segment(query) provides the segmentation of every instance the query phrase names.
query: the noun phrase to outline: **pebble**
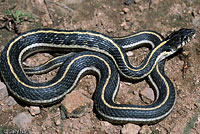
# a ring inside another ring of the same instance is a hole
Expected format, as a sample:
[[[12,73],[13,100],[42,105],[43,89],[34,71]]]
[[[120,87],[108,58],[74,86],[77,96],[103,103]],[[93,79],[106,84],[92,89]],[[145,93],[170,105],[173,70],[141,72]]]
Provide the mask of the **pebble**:
[[[125,125],[124,126],[121,130],[121,134],[138,134],[139,130],[140,130],[140,126],[133,124],[129,123]]]
[[[47,130],[47,127],[46,126],[42,126],[42,130],[45,131]]]
[[[105,133],[106,134],[116,134],[116,131],[114,129],[117,127],[112,124],[106,121],[100,121],[100,125],[101,125],[100,131]]]
[[[126,22],[130,22],[132,19],[132,17],[128,16],[125,18]]]
[[[128,8],[123,8],[123,12],[126,13],[127,13],[131,10]]]
[[[48,25],[46,21],[42,21],[42,26],[45,27]]]
[[[62,123],[61,122],[60,118],[55,121],[55,125],[58,126]]]
[[[134,4],[135,2],[136,4],[140,2],[142,0],[134,0]]]
[[[32,118],[30,114],[23,112],[18,114],[13,118],[13,123],[17,125],[20,129],[27,129],[31,126]]]
[[[145,6],[140,6],[138,7],[140,12],[143,12],[145,8],[143,7]]]
[[[6,86],[3,82],[0,82],[0,101],[4,99],[4,98],[8,96],[8,92]]]
[[[123,83],[129,86],[133,84],[130,82],[125,82]]]
[[[124,22],[121,23],[120,26],[123,27],[128,24],[124,21]]]
[[[125,14],[122,10],[122,12],[120,12],[120,15],[124,15]]]
[[[127,25],[126,25],[122,28],[125,30],[127,30],[131,27]]]
[[[44,53],[42,54],[45,58],[46,57],[50,59],[52,56],[48,53]]]
[[[9,96],[7,102],[8,106],[13,106],[17,104],[17,103],[13,97]]]
[[[40,107],[36,106],[30,106],[29,111],[32,116],[34,116],[40,113]]]
[[[140,131],[138,132],[141,134],[151,134],[152,132],[148,125],[143,125]]]
[[[101,121],[100,123],[102,127],[106,126],[104,127],[110,127],[112,124],[106,121]]]
[[[141,97],[141,98],[145,103],[150,104],[155,100],[155,98],[153,90],[150,88],[145,88],[139,92],[139,94]]]
[[[114,30],[110,28],[106,30],[108,31],[106,32],[110,33],[114,31]]]
[[[126,22],[127,21],[124,21],[120,24],[121,28],[122,26],[124,30],[126,30],[130,28],[129,24],[128,26]]]
[[[93,101],[82,94],[78,91],[75,90],[73,91],[69,94],[68,93],[63,101],[62,100],[61,106],[61,110],[64,110],[65,115],[68,117],[80,117],[84,115],[86,113],[92,110],[93,102]]]
[[[120,26],[123,27],[124,30],[126,30],[130,28],[127,24],[125,20],[124,22],[122,22]]]
[[[185,56],[189,56],[190,52],[185,50],[186,51],[184,51],[181,53]]]
[[[128,51],[126,54],[128,55],[126,56],[133,56],[134,55],[132,51]]]
[[[59,129],[54,130],[58,133],[61,133],[61,130]]]

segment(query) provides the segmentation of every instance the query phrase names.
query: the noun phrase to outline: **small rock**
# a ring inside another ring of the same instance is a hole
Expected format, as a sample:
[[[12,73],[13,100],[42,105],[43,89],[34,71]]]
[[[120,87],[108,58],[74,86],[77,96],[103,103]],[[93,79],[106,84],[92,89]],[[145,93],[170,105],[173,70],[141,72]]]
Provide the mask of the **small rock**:
[[[61,122],[60,118],[55,121],[55,125],[58,126],[62,123]]]
[[[8,106],[14,106],[16,103],[17,105],[17,103],[13,97],[9,96],[7,102]]]
[[[130,27],[127,25],[126,24],[123,28],[124,30],[128,30]]]
[[[123,8],[123,12],[126,13],[127,13],[131,10],[128,8]]]
[[[45,57],[50,58],[53,57],[48,53],[43,53],[44,58]]]
[[[6,89],[6,85],[2,82],[0,82],[0,90],[5,89]]]
[[[145,6],[140,6],[138,7],[140,12],[143,12],[145,8],[143,7]]]
[[[121,130],[121,134],[138,134],[139,130],[140,130],[140,126],[133,124],[129,123],[125,125],[124,126]]]
[[[34,106],[30,106],[29,111],[32,116],[34,116],[40,113],[40,107]]]
[[[107,29],[108,34],[109,33],[113,32],[113,29],[109,28],[110,29]]]
[[[120,26],[123,27],[124,30],[126,30],[130,28],[127,24],[125,20],[124,22],[122,22]]]
[[[0,82],[0,101],[4,99],[4,98],[8,96],[8,92],[6,86],[3,82]]]
[[[122,22],[120,26],[123,27],[128,24],[124,21],[125,22]]]
[[[182,54],[185,56],[189,56],[190,54],[190,52],[185,50],[186,51],[182,51]]]
[[[120,15],[124,15],[125,13],[124,12],[120,12]]]
[[[47,127],[46,126],[42,126],[42,130],[45,131],[47,130]]]
[[[140,92],[139,94],[141,98],[145,103],[150,104],[155,100],[155,98],[153,90],[150,88],[145,88],[141,91]]]
[[[161,126],[157,127],[151,127],[151,131],[153,131],[153,133],[158,134],[168,134],[169,133],[167,129]]]
[[[101,121],[100,123],[102,127],[108,127],[112,125],[112,124],[106,121]]]
[[[134,55],[132,51],[128,51],[126,54],[128,55],[126,56],[133,56]]]
[[[138,132],[141,134],[151,134],[152,132],[148,125],[143,125],[145,126],[142,126],[141,130]]]
[[[140,2],[142,0],[134,0],[134,4],[135,2],[136,4]]]
[[[128,16],[125,18],[126,22],[130,22],[132,19],[132,17]]]
[[[62,133],[60,131],[62,130],[59,129],[54,130],[58,133]]]
[[[46,27],[48,25],[46,21],[42,21],[43,28],[44,27]]]
[[[19,128],[23,129],[27,129],[31,126],[32,118],[30,114],[23,112],[21,113],[20,113],[16,116],[13,118],[13,123],[17,125]]]
[[[100,121],[101,127],[100,126],[100,131],[105,133],[106,134],[115,134],[116,132],[115,133],[113,129],[115,129],[115,126],[112,124],[106,121]]]
[[[64,110],[65,115],[68,117],[79,117],[83,115],[87,112],[91,111],[93,109],[91,108],[93,105],[93,101],[90,99],[89,99],[83,95],[79,92],[75,90],[70,93],[71,94],[66,95],[65,99],[62,101],[61,106],[61,113]]]

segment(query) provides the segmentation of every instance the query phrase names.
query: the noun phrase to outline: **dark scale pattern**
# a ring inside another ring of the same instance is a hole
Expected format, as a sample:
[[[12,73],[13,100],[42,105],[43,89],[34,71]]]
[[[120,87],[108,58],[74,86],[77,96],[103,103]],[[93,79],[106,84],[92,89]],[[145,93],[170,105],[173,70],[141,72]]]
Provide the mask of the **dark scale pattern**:
[[[110,41],[113,41],[115,44],[115,40],[105,35],[96,32],[88,31],[75,31],[73,34],[73,31],[66,31],[68,32],[66,33],[71,32],[70,34],[58,33],[49,32],[51,33],[45,33],[45,31],[49,31],[48,30],[44,30],[44,32],[37,33],[38,34],[29,35],[23,38],[22,38],[17,42],[16,43],[14,48],[13,46],[13,52],[16,48],[20,49],[17,51],[19,52],[25,47],[31,44],[38,43],[43,43],[59,45],[64,45],[69,46],[75,49],[77,45],[80,46],[77,50],[79,50],[81,46],[83,50],[84,49],[88,49],[90,50],[91,48],[95,51],[99,52],[100,49],[103,52],[107,51],[106,52],[113,56],[121,70],[122,73],[125,77],[128,76],[139,78],[144,76],[142,75],[145,74],[150,73],[153,64],[150,64],[140,71],[133,71],[127,68],[125,64],[127,64],[129,68],[137,69],[142,67],[146,64],[145,60],[142,65],[138,67],[133,67],[130,63],[126,54],[122,46],[119,46],[119,48],[122,53],[124,57],[125,61],[122,58],[119,51]],[[154,63],[154,62],[156,58],[161,52],[165,50],[164,47],[160,47],[161,51],[158,51],[158,55],[157,54],[152,57],[150,63]],[[65,31],[59,31],[59,30],[56,32],[67,32]],[[156,41],[158,42],[160,41],[157,37]],[[104,37],[106,39],[104,39],[100,37]],[[89,33],[90,34],[86,34],[85,32]],[[16,55],[17,57],[17,52]]]
[[[124,47],[128,45],[136,43],[142,40],[147,40],[154,43],[155,44],[160,44],[160,41],[164,40],[164,37],[160,34],[154,31],[149,30],[145,30],[145,31],[136,32],[135,34],[142,33],[140,32],[146,33],[145,35],[141,34],[140,34],[136,36],[127,35],[129,36],[120,37],[118,40],[116,37],[116,40],[117,44],[122,45],[120,46]],[[141,44],[141,46],[145,45],[143,46],[147,45],[147,46],[151,44]],[[131,47],[127,50],[131,50],[133,48]],[[153,34],[150,33],[155,33]],[[115,40],[115,37],[114,38]]]
[[[6,83],[12,93],[20,99],[32,104],[48,104],[56,101],[65,95],[72,86],[73,82],[80,77],[78,77],[80,71],[86,68],[91,67],[98,69],[101,73],[101,77],[94,96],[95,106],[97,110],[103,117],[116,122],[120,117],[120,121],[124,122],[147,123],[146,121],[138,121],[138,119],[153,119],[148,122],[154,123],[160,120],[170,112],[175,102],[175,91],[173,85],[164,73],[164,65],[165,59],[158,62],[160,72],[170,86],[170,95],[167,100],[163,105],[160,105],[166,98],[166,87],[164,82],[155,67],[150,75],[152,76],[153,80],[159,88],[159,92],[160,94],[157,101],[150,105],[146,106],[140,106],[120,104],[116,104],[111,100],[118,80],[118,72],[112,60],[106,56],[102,54],[94,52],[81,52],[65,61],[59,70],[57,75],[50,81],[42,83],[34,83],[28,80],[22,70],[18,61],[19,54],[26,47],[36,43],[41,43],[54,44],[56,49],[56,45],[67,45],[75,49],[77,44],[84,49],[90,50],[92,48],[97,52],[102,49],[101,53],[106,52],[113,56],[122,72],[126,75],[137,77],[140,77],[145,74],[147,75],[153,66],[156,59],[162,52],[171,52],[171,50],[177,51],[178,49],[182,47],[183,41],[187,42],[190,36],[194,35],[195,30],[187,29],[182,29],[173,33],[167,38],[167,42],[155,52],[151,58],[151,60],[145,68],[140,71],[132,71],[125,67],[125,62],[131,68],[133,68],[129,62],[124,50],[123,46],[119,46],[120,51],[110,42],[115,42],[115,40],[100,33],[88,31],[74,31],[51,30],[51,32],[47,29],[40,30],[35,30],[24,33],[11,40],[2,53],[1,60],[1,72]],[[101,97],[104,86],[108,77],[108,68],[111,68],[111,78],[105,88],[105,93],[103,99]],[[134,109],[125,109],[111,108],[102,101],[104,100],[111,105],[117,107],[131,107]],[[7,57],[8,46],[19,37],[22,38],[17,41],[13,45],[10,51],[10,55]],[[20,80],[15,79],[7,60],[9,58],[14,71]],[[156,47],[160,44],[161,40],[153,37],[152,41],[155,43]],[[109,67],[101,60],[97,57],[100,57],[106,61],[109,65]],[[161,106],[152,110],[145,110],[148,108],[152,108],[159,105]],[[120,52],[121,51],[125,58],[123,62]],[[143,110],[136,110],[133,108],[146,108]],[[60,80],[61,81],[52,86],[48,86]],[[71,32],[71,34],[64,34],[60,32]],[[147,60],[145,60],[140,67],[146,64]],[[66,73],[65,77],[61,79],[65,71]],[[86,70],[82,75],[90,72]],[[45,46],[41,46],[45,49],[50,50]],[[70,65],[71,65],[69,70],[65,69]],[[142,40],[138,36],[136,40]],[[36,49],[36,48],[28,50],[27,53],[32,50]],[[36,89],[29,87],[31,86],[38,88]],[[30,86],[27,86],[23,86],[24,83]],[[72,63],[72,62],[76,57],[77,59]],[[144,37],[149,37],[149,34]],[[85,55],[92,55],[89,57]],[[130,119],[127,122],[126,119]],[[44,102],[49,100],[49,102]]]
[[[148,110],[120,109],[113,109],[108,107],[104,104],[100,98],[100,95],[97,95],[98,100],[94,101],[98,103],[98,104],[95,105],[99,112],[111,117],[117,118],[121,118],[122,120],[126,118],[131,118],[136,119],[129,122],[141,123],[142,124],[146,122],[138,122],[137,119],[149,119],[161,116],[166,113],[169,113],[174,104],[175,100],[175,90],[172,84],[169,79],[168,79],[164,73],[164,67],[165,61],[161,61],[163,62],[159,62],[159,69],[162,73],[163,77],[168,81],[170,87],[170,95],[165,104],[161,106],[161,107],[154,110]],[[114,90],[112,89],[113,90],[105,89],[106,93],[105,99],[107,103],[108,101],[110,105],[118,107],[122,107],[141,108],[152,108],[157,106],[161,104],[164,100],[166,96],[166,90],[167,90],[164,84],[164,82],[157,72],[157,71],[155,68],[152,72],[152,77],[159,89],[159,94],[161,94],[158,99],[157,101],[150,105],[144,106],[135,105],[121,104],[116,104],[112,101],[112,97]],[[110,86],[107,87],[109,87],[116,84],[116,79],[114,79],[109,82]],[[155,123],[161,119],[159,119],[149,123]],[[113,121],[116,122],[116,120]]]
[[[65,78],[59,83],[52,87],[46,88],[39,88],[42,86],[48,86],[49,84],[57,82],[62,76],[64,73],[67,67],[74,58],[87,54],[88,55],[89,54],[102,57],[104,59],[108,62],[113,62],[110,59],[103,55],[98,53],[84,52],[82,52],[77,55],[73,57],[70,58],[65,62],[63,64],[60,68],[56,76],[51,80],[47,82],[41,83],[34,83],[28,80],[25,76],[22,71],[17,71],[19,77],[21,81],[29,85],[38,87],[38,89],[34,89],[26,87],[23,87],[22,86],[16,79],[12,80],[12,76],[4,75],[5,79],[12,90],[13,92],[17,92],[17,94],[23,98],[20,99],[24,99],[24,98],[35,101],[36,99],[37,101],[44,100],[48,100],[65,94],[65,93],[70,88],[77,77],[80,71],[87,67],[89,67],[93,66],[101,70],[101,75],[103,76],[101,81],[105,81],[107,73],[107,70],[103,69],[106,68],[104,62],[103,62],[97,58],[93,57],[84,57],[77,60],[72,64],[70,69],[68,70]],[[16,69],[21,69],[19,65],[20,64],[16,64]],[[115,72],[117,72],[116,68],[114,66]],[[22,87],[20,90],[19,91],[19,87]],[[103,87],[100,87],[99,90]],[[87,73],[88,72],[84,73],[87,74]],[[114,63],[109,63],[112,64]],[[5,72],[4,70],[3,73]],[[104,84],[99,84],[102,85]]]

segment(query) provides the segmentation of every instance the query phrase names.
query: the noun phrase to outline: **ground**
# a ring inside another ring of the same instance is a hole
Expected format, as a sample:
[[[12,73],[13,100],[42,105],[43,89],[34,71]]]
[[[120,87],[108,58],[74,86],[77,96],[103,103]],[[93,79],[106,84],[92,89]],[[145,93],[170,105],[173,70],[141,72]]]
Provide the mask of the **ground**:
[[[140,0],[136,4],[124,5],[124,0],[116,0],[112,1],[104,0],[52,0],[0,0],[0,19],[3,19],[4,14],[3,11],[10,9],[17,11],[23,11],[32,15],[35,19],[27,18],[21,22],[16,24],[15,30],[10,29],[14,24],[5,24],[9,28],[2,27],[0,30],[0,47],[2,51],[4,46],[14,37],[19,33],[36,28],[51,28],[58,29],[75,30],[79,29],[96,31],[111,36],[125,36],[141,30],[151,30],[159,32],[165,37],[173,31],[182,28],[191,28],[196,30],[196,38],[191,41],[188,45],[184,47],[184,51],[169,59],[165,66],[165,72],[173,83],[177,93],[177,99],[173,111],[163,120],[156,124],[147,126],[153,134],[165,134],[169,133],[174,134],[200,134],[200,65],[200,43],[199,45],[200,38],[199,34],[200,24],[200,0],[152,0],[150,7],[148,1]],[[123,130],[127,125],[118,125],[109,123],[101,119],[94,110],[90,110],[80,117],[76,118],[69,118],[61,120],[59,104],[50,107],[40,108],[39,114],[29,116],[30,107],[13,102],[9,95],[0,96],[0,130],[4,130],[4,132],[18,132],[14,130],[22,130],[17,133],[69,133],[73,134],[77,133],[90,134],[97,133],[95,134],[125,133]],[[139,92],[148,86],[144,80],[143,82],[133,84],[125,82],[121,82],[120,88],[117,97],[116,101],[120,103],[134,103],[142,100],[138,96]],[[95,89],[96,83],[95,77],[91,76],[85,76],[79,83],[75,90],[81,93],[91,100]],[[132,64],[137,65],[141,63],[148,51],[146,48],[142,48],[129,53],[129,58]],[[32,122],[27,126],[22,124],[23,129],[16,125],[13,120],[21,113],[25,113]],[[49,54],[40,54],[29,58],[28,63],[34,65],[41,63],[51,57]],[[29,79],[40,81],[49,80],[57,73],[55,71],[41,76],[33,76]],[[0,26],[4,25],[2,20]]]

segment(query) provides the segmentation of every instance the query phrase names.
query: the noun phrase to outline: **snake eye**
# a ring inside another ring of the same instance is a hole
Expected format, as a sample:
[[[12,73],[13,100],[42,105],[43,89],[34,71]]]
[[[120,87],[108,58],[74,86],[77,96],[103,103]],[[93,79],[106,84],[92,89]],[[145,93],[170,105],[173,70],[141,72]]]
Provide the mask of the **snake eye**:
[[[188,36],[184,36],[184,41],[188,41],[189,40]]]

